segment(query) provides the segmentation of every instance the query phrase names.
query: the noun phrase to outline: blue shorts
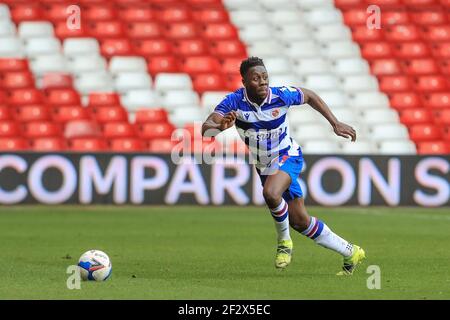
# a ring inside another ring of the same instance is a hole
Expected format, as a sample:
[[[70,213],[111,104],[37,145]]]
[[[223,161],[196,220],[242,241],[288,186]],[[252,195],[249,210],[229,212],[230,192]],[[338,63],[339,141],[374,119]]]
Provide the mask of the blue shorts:
[[[272,164],[277,168],[287,173],[291,178],[291,183],[287,190],[285,190],[282,196],[287,202],[296,198],[302,198],[303,194],[302,190],[298,181],[298,178],[301,172],[303,165],[303,156],[301,155],[298,156],[280,155],[277,160],[277,163]],[[261,174],[259,170],[257,170],[261,180],[263,187],[268,175]]]

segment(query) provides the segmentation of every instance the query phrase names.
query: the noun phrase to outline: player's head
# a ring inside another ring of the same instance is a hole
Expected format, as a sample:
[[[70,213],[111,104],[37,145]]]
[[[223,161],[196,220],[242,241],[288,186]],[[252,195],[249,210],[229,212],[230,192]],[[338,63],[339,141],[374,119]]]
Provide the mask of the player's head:
[[[263,60],[257,57],[250,57],[242,61],[240,68],[240,73],[242,77],[242,82],[248,94],[253,97],[257,97],[263,99],[267,96],[269,83],[268,74],[264,64]]]

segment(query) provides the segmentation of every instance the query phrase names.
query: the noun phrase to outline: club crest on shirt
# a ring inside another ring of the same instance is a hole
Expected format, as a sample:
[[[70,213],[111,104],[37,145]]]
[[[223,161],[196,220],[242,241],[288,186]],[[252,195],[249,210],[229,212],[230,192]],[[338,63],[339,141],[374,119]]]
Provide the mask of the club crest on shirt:
[[[279,114],[280,113],[279,109],[276,109],[272,111],[272,115],[275,119]]]
[[[247,121],[248,119],[250,114],[248,113],[244,113],[244,116]]]

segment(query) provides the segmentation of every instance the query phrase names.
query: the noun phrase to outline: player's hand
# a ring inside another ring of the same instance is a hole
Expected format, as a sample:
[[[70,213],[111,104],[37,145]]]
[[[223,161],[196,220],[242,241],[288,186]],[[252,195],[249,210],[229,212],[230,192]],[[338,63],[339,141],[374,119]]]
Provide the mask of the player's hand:
[[[334,131],[336,135],[346,138],[351,138],[351,140],[353,143],[356,139],[356,133],[355,129],[345,123],[339,122],[334,126]]]
[[[233,126],[237,117],[237,113],[234,111],[232,111],[223,116],[223,117],[220,124],[220,130],[222,130],[222,131],[229,128]]]

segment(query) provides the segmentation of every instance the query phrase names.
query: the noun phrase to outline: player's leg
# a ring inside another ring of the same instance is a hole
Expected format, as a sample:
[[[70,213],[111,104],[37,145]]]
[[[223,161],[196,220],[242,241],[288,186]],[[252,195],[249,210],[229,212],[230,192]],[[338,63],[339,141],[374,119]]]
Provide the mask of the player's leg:
[[[282,171],[278,171],[274,174],[266,176],[260,176],[263,183],[263,196],[274,220],[278,238],[277,251],[275,261],[275,266],[278,268],[285,268],[290,263],[293,245],[290,237],[289,226],[288,206],[282,195],[284,191],[288,188],[291,182],[291,179],[289,175]]]
[[[364,250],[357,246],[350,243],[336,234],[322,221],[309,215],[306,209],[303,198],[296,198],[289,201],[288,205],[289,209],[289,218],[291,227],[297,231],[313,240],[317,244],[341,254],[344,258],[344,262],[343,271],[338,274],[341,275],[352,274],[357,265],[365,258]]]

